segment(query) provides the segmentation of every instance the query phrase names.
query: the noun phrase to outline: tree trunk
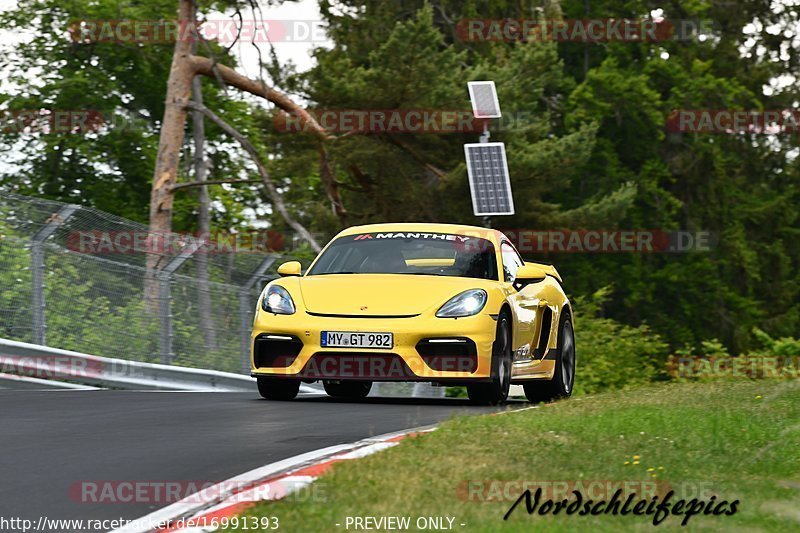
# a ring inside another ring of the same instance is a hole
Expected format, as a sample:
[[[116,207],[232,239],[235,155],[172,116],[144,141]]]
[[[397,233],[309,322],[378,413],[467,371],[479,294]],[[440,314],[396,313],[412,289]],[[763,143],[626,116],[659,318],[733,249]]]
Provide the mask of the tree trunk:
[[[206,350],[215,350],[217,345],[216,338],[216,333],[212,316],[213,312],[210,291],[208,268],[208,257],[204,247],[196,255],[195,263],[197,268],[198,316],[205,343]],[[193,111],[192,116],[194,152],[194,170],[195,180],[199,182],[205,182],[207,178],[207,168],[204,149],[205,141],[204,117],[201,111]],[[208,186],[200,185],[198,189],[198,232],[201,239],[206,240],[210,238],[210,200]],[[194,76],[192,84],[192,100],[198,104],[203,105],[202,85],[200,76]],[[196,20],[196,11],[193,16]]]
[[[151,193],[149,224],[149,233],[158,235],[171,232],[173,198],[172,187],[177,181],[181,149],[184,141],[184,132],[187,112],[185,106],[190,96],[193,74],[191,59],[193,39],[186,38],[181,29],[194,22],[192,4],[191,0],[179,0],[178,21],[179,27],[167,85],[164,116],[161,127],[160,137]],[[152,250],[146,257],[145,302],[149,309],[154,310],[158,308],[158,279],[157,271],[164,267],[170,258]]]

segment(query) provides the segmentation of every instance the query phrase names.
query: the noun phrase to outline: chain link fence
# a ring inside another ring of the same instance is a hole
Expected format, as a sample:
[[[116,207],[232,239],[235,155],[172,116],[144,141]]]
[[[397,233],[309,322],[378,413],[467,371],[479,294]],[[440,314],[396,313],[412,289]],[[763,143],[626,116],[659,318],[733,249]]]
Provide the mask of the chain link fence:
[[[276,276],[279,255],[261,249],[241,250],[234,245],[207,248],[177,241],[156,246],[146,244],[147,226],[91,208],[6,193],[0,195],[0,337],[109,357],[243,373],[249,373],[250,330],[258,296],[265,283]],[[159,275],[148,281],[146,262],[148,252],[159,254]],[[146,283],[157,289],[154,298],[145,298]]]

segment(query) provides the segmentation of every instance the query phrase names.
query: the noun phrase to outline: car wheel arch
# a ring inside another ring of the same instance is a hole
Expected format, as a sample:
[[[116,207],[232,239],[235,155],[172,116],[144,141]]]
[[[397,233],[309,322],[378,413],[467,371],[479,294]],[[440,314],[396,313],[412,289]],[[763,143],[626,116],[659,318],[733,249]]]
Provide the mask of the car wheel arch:
[[[512,349],[515,345],[515,338],[514,340],[515,330],[514,324],[515,318],[512,309],[508,302],[504,301],[501,306],[499,311],[497,315],[497,319],[498,323],[502,316],[506,316],[509,321],[510,334],[511,338],[510,338]]]
[[[557,316],[558,316],[557,324],[555,324],[556,331],[555,342],[557,347],[560,340],[561,332],[564,322],[568,317],[571,321],[573,326],[573,332],[574,330],[574,321],[572,317],[572,311],[569,303],[565,302],[561,307],[560,311]]]
[[[560,327],[565,319],[568,318],[573,322],[573,329],[574,327],[574,322],[573,315],[570,303],[568,301],[562,305],[562,309],[561,309],[559,322],[558,326]]]

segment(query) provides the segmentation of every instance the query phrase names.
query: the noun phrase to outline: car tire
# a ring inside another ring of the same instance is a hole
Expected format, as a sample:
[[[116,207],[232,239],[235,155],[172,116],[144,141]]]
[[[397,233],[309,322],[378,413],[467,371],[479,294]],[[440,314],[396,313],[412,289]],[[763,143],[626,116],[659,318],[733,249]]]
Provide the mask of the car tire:
[[[350,381],[336,382],[324,381],[323,386],[327,394],[332,397],[342,399],[363,399],[368,395],[372,386],[372,381]]]
[[[476,383],[467,386],[468,396],[472,403],[483,405],[497,405],[506,401],[509,392],[513,359],[512,354],[512,334],[508,315],[504,314],[499,317],[492,352],[492,381],[488,383]]]
[[[523,385],[526,398],[533,403],[549,402],[561,398],[569,397],[572,393],[574,386],[576,355],[573,326],[569,315],[565,315],[560,327],[559,332],[555,369],[553,379],[546,381],[534,381]]]
[[[259,393],[263,398],[271,400],[290,400],[296,397],[299,391],[300,384],[300,380],[279,378],[257,377],[257,382]]]

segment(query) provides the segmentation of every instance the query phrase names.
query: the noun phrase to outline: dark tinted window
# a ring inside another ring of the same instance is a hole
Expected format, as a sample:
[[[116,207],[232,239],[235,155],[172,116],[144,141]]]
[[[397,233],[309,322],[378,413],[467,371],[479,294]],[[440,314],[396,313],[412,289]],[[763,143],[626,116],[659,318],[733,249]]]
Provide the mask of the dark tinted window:
[[[509,243],[503,242],[501,245],[501,253],[503,265],[504,277],[505,281],[509,282],[513,282],[516,276],[516,272],[523,263],[516,251]]]
[[[450,276],[498,280],[495,251],[491,242],[485,239],[460,235],[418,232],[388,233],[373,233],[341,237],[333,242],[318,259],[307,275],[317,275],[343,273],[379,273]]]

